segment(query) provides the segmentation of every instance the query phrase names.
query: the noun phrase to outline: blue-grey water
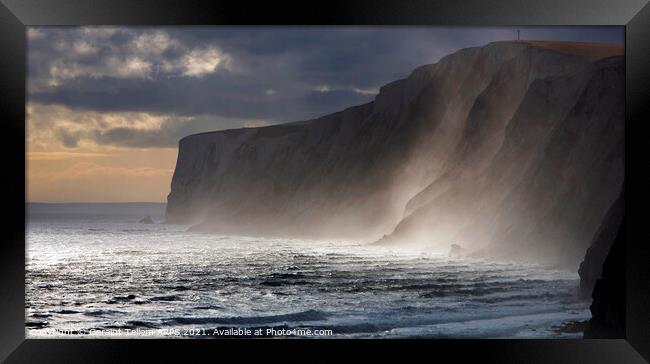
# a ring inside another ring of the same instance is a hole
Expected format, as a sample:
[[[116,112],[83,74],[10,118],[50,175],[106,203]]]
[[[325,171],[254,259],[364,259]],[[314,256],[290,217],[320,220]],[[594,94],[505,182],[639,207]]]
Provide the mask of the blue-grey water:
[[[187,232],[187,226],[163,224],[164,204],[123,204],[50,205],[30,204],[28,208],[26,280],[26,337],[169,337],[250,336],[276,329],[272,336],[389,338],[398,337],[476,338],[581,337],[580,333],[562,333],[553,328],[567,322],[589,319],[588,302],[576,299],[578,273],[553,270],[539,266],[468,259],[452,259],[443,255],[395,250],[361,243],[207,235]],[[137,221],[149,214],[157,224],[142,224]],[[309,334],[306,329],[322,331]]]

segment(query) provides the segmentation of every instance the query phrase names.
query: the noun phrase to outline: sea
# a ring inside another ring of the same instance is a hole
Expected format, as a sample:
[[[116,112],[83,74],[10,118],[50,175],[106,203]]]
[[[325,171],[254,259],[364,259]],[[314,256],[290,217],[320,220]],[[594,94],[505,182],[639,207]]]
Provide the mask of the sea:
[[[582,338],[582,331],[565,329],[590,318],[589,302],[576,298],[579,278],[576,272],[557,270],[538,265],[450,257],[446,255],[384,247],[359,242],[229,236],[188,232],[189,225],[164,224],[165,204],[149,203],[112,204],[49,204],[29,203],[27,207],[26,236],[26,338],[138,338],[203,339],[231,337],[324,339],[329,338]],[[146,216],[152,217],[153,224],[139,223]]]

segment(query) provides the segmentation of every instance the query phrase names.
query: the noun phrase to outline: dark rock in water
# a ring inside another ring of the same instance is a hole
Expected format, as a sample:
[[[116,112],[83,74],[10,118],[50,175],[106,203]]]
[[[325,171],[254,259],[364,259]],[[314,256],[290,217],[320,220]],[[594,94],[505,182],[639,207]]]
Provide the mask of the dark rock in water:
[[[136,296],[132,294],[130,294],[126,296],[115,296],[107,301],[104,301],[108,304],[112,304],[121,303],[132,300],[136,298]]]
[[[154,224],[154,223],[153,219],[149,216],[147,216],[138,221],[138,222],[144,224]]]
[[[602,269],[602,278],[597,281],[592,295],[593,301],[590,307],[592,316],[584,332],[584,338],[589,339],[612,338],[625,338],[625,325],[626,311],[625,298],[626,294],[625,283],[625,216],[608,254]]]
[[[466,255],[467,253],[467,251],[459,245],[457,244],[452,244],[448,255],[451,257],[461,257]]]
[[[578,271],[580,278],[579,294],[581,298],[590,298],[598,279],[600,279],[604,262],[616,237],[622,222],[624,213],[624,195],[621,193],[620,197],[614,203],[607,213],[592,243],[588,249]]]
[[[136,320],[126,321],[126,328],[134,329],[137,328],[146,328],[155,329],[160,327],[156,323],[144,321]]]
[[[126,296],[115,296],[114,299],[117,300],[123,301],[126,300],[131,300],[136,298],[136,295],[132,294],[130,294]]]
[[[557,326],[552,326],[552,330],[557,333],[580,333],[584,332],[585,327],[588,325],[588,321],[570,321]]]
[[[174,295],[169,295],[165,296],[156,296],[149,299],[152,301],[176,301],[180,298],[178,296]]]

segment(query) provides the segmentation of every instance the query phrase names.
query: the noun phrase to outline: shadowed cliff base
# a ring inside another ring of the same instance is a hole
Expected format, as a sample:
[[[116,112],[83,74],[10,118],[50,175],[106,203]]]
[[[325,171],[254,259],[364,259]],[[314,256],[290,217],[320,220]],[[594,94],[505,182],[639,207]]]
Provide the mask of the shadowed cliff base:
[[[584,334],[584,338],[591,339],[614,338],[625,338],[625,328],[626,310],[625,299],[626,295],[625,282],[625,219],[623,219],[607,257],[602,267],[602,276],[596,283],[592,295],[593,301],[590,307],[592,317],[585,328]]]
[[[165,217],[169,223],[193,224],[196,231],[247,235],[355,239],[413,249],[446,252],[456,243],[475,256],[521,260],[576,269],[622,187],[624,171],[624,62],[622,46],[566,42],[522,41],[492,43],[482,47],[463,49],[433,64],[417,68],[408,78],[385,85],[373,102],[307,121],[257,128],[239,129],[192,135],[182,139]]]
[[[624,196],[622,191],[620,196],[608,211],[604,219],[586,253],[583,261],[580,265],[578,272],[581,277],[579,291],[579,295],[584,298],[591,298],[592,293],[597,282],[602,276],[603,265],[608,257],[612,246],[618,235],[625,215]]]

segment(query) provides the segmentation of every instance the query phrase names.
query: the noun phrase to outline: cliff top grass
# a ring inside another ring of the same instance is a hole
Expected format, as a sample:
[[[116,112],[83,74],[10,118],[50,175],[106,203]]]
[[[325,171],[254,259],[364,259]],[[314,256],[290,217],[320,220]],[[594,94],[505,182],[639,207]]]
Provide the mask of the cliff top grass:
[[[514,41],[514,43],[524,43],[532,46],[539,47],[562,53],[576,55],[587,59],[592,62],[605,58],[616,56],[620,56],[624,54],[624,46],[615,44],[596,43],[561,41],[529,40],[522,40],[520,41]]]

